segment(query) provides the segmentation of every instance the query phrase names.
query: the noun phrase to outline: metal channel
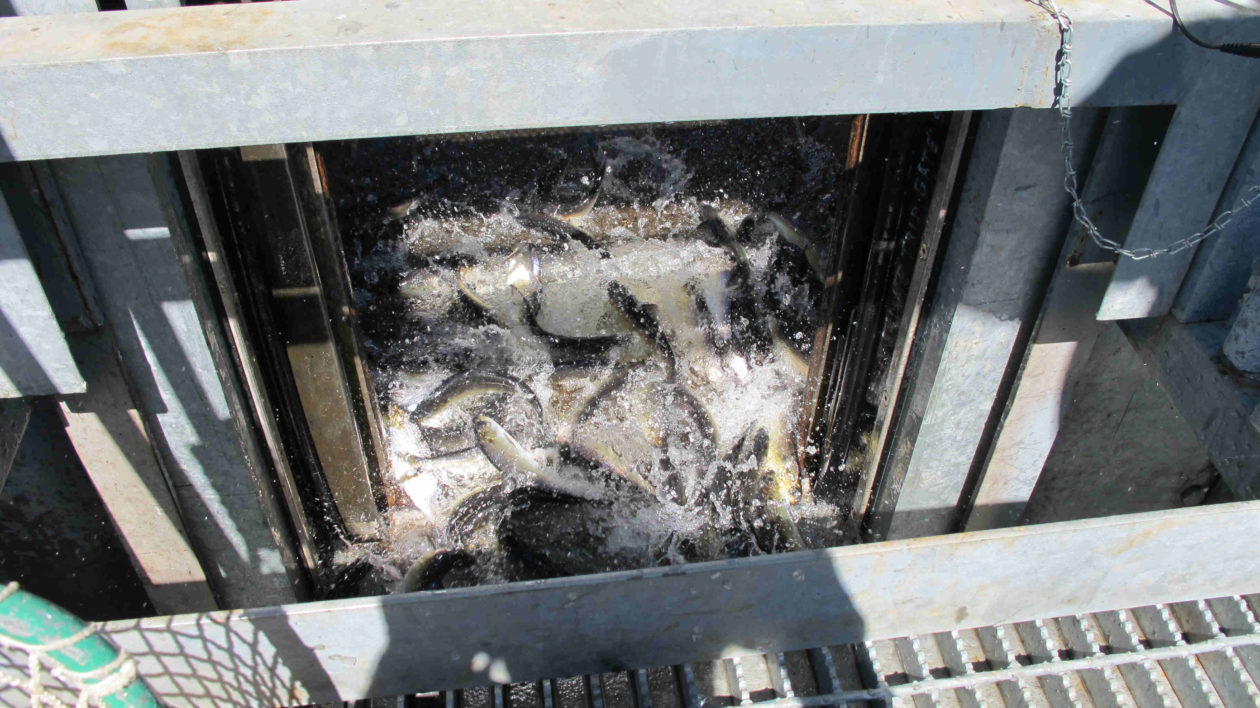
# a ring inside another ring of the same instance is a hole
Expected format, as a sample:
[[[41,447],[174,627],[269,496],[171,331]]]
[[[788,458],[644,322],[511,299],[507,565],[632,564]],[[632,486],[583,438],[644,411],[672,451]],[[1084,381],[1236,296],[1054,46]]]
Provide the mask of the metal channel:
[[[830,499],[840,490],[848,497],[865,498],[870,487],[869,466],[861,464],[871,448],[869,425],[859,424],[878,404],[872,381],[887,382],[886,370],[890,365],[903,313],[918,311],[923,293],[909,290],[915,270],[933,269],[937,262],[930,238],[934,230],[928,213],[935,188],[952,183],[953,174],[942,166],[950,156],[943,151],[952,126],[955,139],[949,147],[955,152],[962,152],[956,122],[965,120],[965,115],[923,114],[874,128],[860,153],[887,155],[864,168],[871,174],[860,182],[846,213],[846,227],[840,239],[840,256],[832,272],[844,272],[832,290],[836,306],[819,335],[834,327],[836,340],[831,353],[824,351],[822,335],[815,339],[815,358],[823,352],[829,366],[819,403],[826,411],[820,418],[822,438],[821,466],[814,479],[815,494]]]
[[[371,481],[378,472],[375,410],[354,347],[351,303],[336,242],[336,230],[323,203],[322,177],[307,166],[307,150],[295,146],[291,155],[284,146],[276,145],[205,154],[202,164],[208,188],[218,197],[217,230],[231,279],[238,284],[244,318],[253,342],[253,355],[245,357],[239,339],[237,354],[250,366],[262,365],[270,400],[281,404],[281,441],[290,466],[302,469],[307,516],[317,520],[329,516],[340,521],[350,538],[375,539],[379,528],[379,510]]]
[[[1003,379],[1030,337],[1044,289],[1069,223],[1068,199],[1062,188],[1062,163],[1058,153],[1061,138],[1057,115],[1053,111],[1017,109],[987,113],[980,119],[950,237],[927,316],[920,326],[906,379],[899,396],[888,440],[884,442],[880,469],[866,519],[866,533],[872,538],[904,538],[945,533],[954,530],[959,502],[989,430],[991,415],[1004,402]],[[1077,144],[1087,144],[1091,119],[1075,121]],[[1083,162],[1086,150],[1080,150],[1077,157]]]
[[[1027,2],[883,3],[876,0],[773,5],[748,0],[624,6],[614,0],[528,0],[493,9],[456,0],[377,0],[357,3],[260,3],[0,20],[0,159],[30,159],[435,133],[753,117],[862,114],[1052,105],[1058,30],[1043,10]],[[1202,51],[1177,35],[1163,10],[1143,3],[1072,3],[1075,28],[1073,95],[1092,105],[1177,104],[1203,72],[1231,73],[1241,59]],[[1220,3],[1189,8],[1200,32],[1228,29],[1230,36],[1254,35],[1260,19]]]
[[[1095,341],[1104,327],[1094,317],[1115,269],[1113,255],[1095,246],[1077,222],[1073,221],[1055,261],[1033,334],[1027,348],[1016,348],[1015,355],[1023,358],[1017,370],[1007,367],[1013,379],[1010,400],[997,402],[1003,407],[988,457],[971,493],[963,496],[970,509],[965,522],[968,531],[1016,524],[1026,507],[1071,401],[1073,388],[1088,363]],[[1108,110],[1084,186],[1085,207],[1100,228],[1108,232],[1124,232],[1132,222],[1171,113],[1168,107],[1134,107]]]
[[[562,676],[574,676],[900,637],[1147,604],[1253,592],[1257,583],[1251,549],[1235,539],[1260,534],[1260,501],[1182,510],[765,556],[757,558],[487,587],[107,623],[103,630],[132,654],[162,697],[177,702],[190,682],[214,687],[250,703],[291,703],[342,700]],[[163,669],[167,657],[178,655],[181,671]]]
[[[1220,364],[1222,347],[1227,329],[1224,323],[1180,324],[1171,315],[1150,321],[1122,322],[1123,332],[1145,362],[1151,366],[1180,415],[1195,433],[1222,479],[1239,499],[1255,498],[1260,491],[1260,429],[1249,421],[1255,410],[1260,391],[1255,383],[1228,371]]]
[[[911,269],[896,337],[888,353],[890,357],[883,373],[880,397],[868,453],[850,512],[855,519],[860,519],[868,505],[882,455],[882,447],[889,442],[893,421],[893,415],[922,315],[930,283],[940,261],[941,238],[965,150],[966,138],[974,119],[970,113],[958,113],[952,120],[942,145],[937,146],[940,152],[939,170],[927,207],[914,216],[923,224],[918,256]]]
[[[145,157],[128,157],[58,161],[50,165],[50,181],[40,186],[65,204],[68,232],[63,236],[76,242],[121,362],[123,372],[192,542],[210,582],[223,604],[234,607],[255,606],[294,601],[289,544],[265,507],[269,499],[259,493],[265,483],[244,454],[223,380],[219,377],[203,317],[172,232],[182,228],[163,207],[164,194]]]

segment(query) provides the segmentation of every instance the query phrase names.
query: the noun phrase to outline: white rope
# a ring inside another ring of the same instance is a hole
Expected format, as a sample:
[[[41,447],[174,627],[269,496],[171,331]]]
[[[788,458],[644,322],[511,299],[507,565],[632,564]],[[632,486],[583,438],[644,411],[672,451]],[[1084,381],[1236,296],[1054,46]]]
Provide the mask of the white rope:
[[[118,692],[137,677],[135,661],[124,651],[119,648],[117,657],[105,665],[89,670],[79,671],[68,668],[48,654],[70,648],[96,633],[96,627],[89,625],[67,637],[44,643],[31,643],[0,634],[0,648],[21,650],[27,654],[27,675],[15,677],[0,675],[0,687],[24,690],[29,694],[32,708],[51,706],[58,708],[69,708],[66,704],[45,687],[43,677],[46,662],[49,675],[67,685],[77,694],[75,707],[102,706],[104,698]],[[0,591],[0,604],[18,591],[18,583],[12,581]]]

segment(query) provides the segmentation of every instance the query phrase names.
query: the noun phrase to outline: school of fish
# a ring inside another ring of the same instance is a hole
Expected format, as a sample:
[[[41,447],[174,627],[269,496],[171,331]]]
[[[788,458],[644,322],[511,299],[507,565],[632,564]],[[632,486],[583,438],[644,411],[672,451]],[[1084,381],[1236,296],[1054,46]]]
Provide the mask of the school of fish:
[[[484,582],[572,575],[794,550],[810,544],[802,538],[801,510],[812,503],[802,476],[797,430],[821,293],[828,279],[826,247],[778,213],[761,213],[735,200],[676,204],[667,219],[634,206],[602,205],[600,180],[594,180],[589,193],[573,204],[502,213],[491,226],[472,219],[459,228],[414,226],[411,248],[431,258],[399,287],[421,329],[405,344],[424,354],[395,380],[388,417],[393,481],[401,498],[427,521],[428,538],[413,549],[398,591],[428,590]],[[388,218],[408,219],[409,205],[392,209]]]

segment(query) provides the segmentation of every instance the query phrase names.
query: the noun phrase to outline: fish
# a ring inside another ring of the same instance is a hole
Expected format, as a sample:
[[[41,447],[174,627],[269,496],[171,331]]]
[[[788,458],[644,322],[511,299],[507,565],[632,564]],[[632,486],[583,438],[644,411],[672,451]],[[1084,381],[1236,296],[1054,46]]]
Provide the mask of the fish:
[[[767,553],[795,550],[803,547],[803,541],[790,511],[794,496],[800,489],[800,476],[795,457],[794,439],[784,422],[778,421],[767,431],[763,428],[761,432],[766,434],[765,454],[759,462],[759,479],[755,498],[762,524],[755,527],[759,546]]]
[[[726,272],[721,272],[698,283],[688,283],[688,288],[693,300],[698,322],[704,332],[707,342],[720,357],[724,357],[728,351],[731,343],[731,333],[729,309],[730,303],[726,285]]]
[[[534,392],[524,383],[510,376],[485,372],[467,371],[450,377],[440,384],[434,392],[410,413],[411,420],[416,423],[420,423],[454,407],[461,406],[480,398],[514,395],[520,395],[528,401],[537,421],[544,421],[544,416],[542,406]]]
[[[702,234],[709,234],[708,241],[725,249],[731,254],[735,264],[728,275],[725,287],[728,299],[719,310],[717,297],[709,296],[706,303],[716,318],[722,309],[726,311],[732,340],[736,348],[747,358],[760,362],[768,352],[770,341],[769,332],[761,312],[762,308],[754,287],[751,263],[743,246],[736,238],[714,207],[701,204],[701,222],[699,228]]]
[[[634,367],[619,367],[589,399],[586,405],[575,421],[565,443],[574,454],[603,468],[615,475],[628,481],[654,498],[657,492],[656,487],[641,474],[632,460],[619,449],[618,441],[599,434],[599,428],[591,422],[596,412],[605,402],[617,400],[613,397],[624,387]]]
[[[788,338],[782,330],[782,327],[773,315],[767,315],[767,320],[771,335],[774,350],[779,353],[781,359],[787,363],[790,371],[802,380],[808,375],[810,362],[806,352]],[[807,340],[806,346],[812,345],[812,340]]]
[[[715,244],[727,250],[731,255],[735,263],[730,280],[731,286],[737,288],[745,286],[751,283],[752,275],[751,263],[744,247],[736,238],[715,208],[707,204],[702,204],[700,210],[702,219],[699,228],[702,232],[709,234],[709,240]]]
[[[420,458],[408,455],[404,459],[412,469],[398,476],[398,484],[414,505],[432,519],[442,518],[461,504],[467,495],[480,489],[500,483],[503,475],[478,448],[474,447],[432,457]]]
[[[518,564],[519,579],[537,579],[633,569],[658,564],[647,544],[637,545],[628,544],[616,549],[609,548],[608,540],[620,523],[611,504],[607,501],[591,500],[534,488],[521,488],[510,493],[503,520],[499,525],[499,542]]]
[[[800,250],[803,254],[809,266],[819,283],[826,284],[828,279],[824,257],[823,248],[814,240],[803,235],[798,231],[782,216],[773,212],[767,212],[765,216],[766,220],[773,225],[782,240]]]
[[[413,212],[423,201],[423,197],[414,197],[387,209],[385,221],[393,221],[402,220]]]
[[[769,235],[770,229],[762,227],[767,221],[760,214],[755,213],[746,215],[736,229],[735,240],[746,247],[758,247],[764,244]]]
[[[699,434],[697,439],[687,441],[693,444],[704,445],[711,449],[716,447],[716,426],[710,413],[698,399],[683,386],[675,383],[661,385],[658,389],[658,405],[681,413],[692,421]]]
[[[600,197],[602,193],[604,181],[609,171],[608,167],[602,167],[600,171],[600,178],[593,193],[577,207],[567,212],[556,211],[555,217],[571,224],[574,222],[583,220],[589,215]]]
[[[462,549],[440,549],[423,555],[409,567],[399,585],[397,592],[402,593],[443,589],[445,577],[455,570],[471,568],[476,562],[472,554]]]
[[[767,484],[762,487],[757,506],[760,513],[759,523],[754,523],[753,532],[758,548],[767,553],[776,553],[804,549],[804,542],[796,523],[790,512],[790,501],[779,494],[775,486]]]
[[[483,549],[496,550],[498,545],[497,526],[502,520],[511,486],[505,482],[478,489],[464,496],[461,501],[451,512],[446,523],[446,532],[448,537],[456,546],[468,549]]]
[[[611,257],[609,251],[600,244],[584,230],[558,218],[536,213],[524,213],[516,217],[517,222],[522,226],[562,239],[562,243],[576,242],[598,253],[601,259],[607,259]]]
[[[540,295],[536,292],[528,297],[522,293],[525,321],[532,334],[541,339],[546,343],[551,354],[553,362],[560,365],[589,364],[607,356],[610,349],[625,343],[625,337],[618,335],[613,335],[590,337],[570,337],[549,332],[539,324],[538,319],[540,308]]]
[[[590,498],[602,496],[597,488],[584,481],[561,473],[558,448],[554,446],[535,451],[526,449],[496,421],[488,416],[482,415],[476,418],[474,424],[480,449],[504,476],[518,486],[534,485],[570,495]]]
[[[679,383],[661,380],[661,374],[648,367],[622,367],[592,396],[575,422],[567,443],[577,454],[606,468],[613,474],[627,480],[653,498],[671,499],[681,505],[687,502],[686,480],[680,478],[698,469],[707,469],[716,451],[716,430],[711,415],[697,399]]]
[[[464,301],[482,321],[497,323],[510,328],[520,323],[519,301],[515,296],[521,293],[531,294],[538,289],[539,258],[530,244],[521,244],[501,261],[487,265],[472,264],[460,268],[456,277],[458,290]]]
[[[766,436],[757,434],[756,423],[752,423],[744,431],[730,450],[719,463],[709,498],[715,519],[729,515],[729,526],[721,531],[727,552],[732,557],[748,556],[758,551],[755,535],[752,531],[754,519],[753,502],[756,496],[756,484],[760,467],[765,454]]]
[[[610,299],[614,305],[631,323],[634,327],[648,339],[663,358],[667,380],[672,381],[676,379],[677,371],[677,358],[657,318],[646,304],[641,303],[623,284],[613,281],[608,284],[607,291]]]
[[[747,428],[722,462],[716,482],[715,503],[723,505],[731,511],[732,525],[725,531],[726,547],[731,556],[744,556],[757,553],[773,553],[803,548],[803,541],[790,512],[793,491],[800,486],[793,461],[785,457],[784,441],[791,437],[774,433],[754,423]]]

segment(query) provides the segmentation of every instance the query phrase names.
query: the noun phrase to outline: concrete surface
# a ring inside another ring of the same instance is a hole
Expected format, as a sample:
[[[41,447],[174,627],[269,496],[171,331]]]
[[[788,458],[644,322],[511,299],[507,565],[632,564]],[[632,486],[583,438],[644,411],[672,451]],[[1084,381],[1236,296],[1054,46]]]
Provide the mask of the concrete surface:
[[[1197,484],[1216,475],[1191,428],[1179,416],[1154,371],[1143,362],[1117,326],[1108,326],[1100,335],[1083,376],[1073,392],[1073,400],[1024,515],[1024,522],[1039,523],[1182,507],[1182,490],[1189,484]],[[1222,500],[1224,484],[1214,486],[1209,500]]]

